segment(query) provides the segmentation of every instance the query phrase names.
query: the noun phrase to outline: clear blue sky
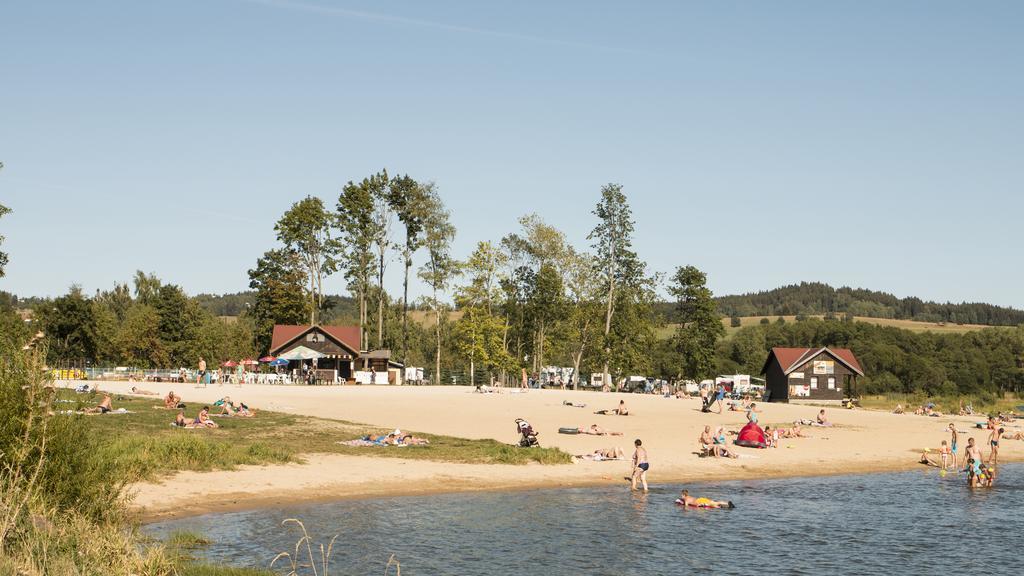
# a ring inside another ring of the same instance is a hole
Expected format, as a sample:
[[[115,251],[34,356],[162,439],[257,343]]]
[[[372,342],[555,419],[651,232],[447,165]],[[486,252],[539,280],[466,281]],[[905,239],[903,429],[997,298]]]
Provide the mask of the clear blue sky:
[[[691,263],[705,270],[715,293],[753,291],[808,279],[936,299],[982,301],[1024,307],[1021,222],[1024,217],[1024,4],[1017,2],[506,2],[221,0],[5,2],[0,19],[0,200],[16,211],[0,221],[11,263],[0,288],[22,295],[57,295],[78,282],[89,292],[129,279],[135,269],[152,271],[192,293],[242,291],[257,256],[274,245],[273,223],[291,203],[310,193],[334,205],[341,185],[382,168],[437,182],[458,226],[457,254],[465,257],[478,239],[497,239],[515,229],[517,216],[536,211],[583,247],[601,184],[623,183],[637,218],[636,248],[654,271]],[[328,291],[344,292],[343,279],[333,277]]]

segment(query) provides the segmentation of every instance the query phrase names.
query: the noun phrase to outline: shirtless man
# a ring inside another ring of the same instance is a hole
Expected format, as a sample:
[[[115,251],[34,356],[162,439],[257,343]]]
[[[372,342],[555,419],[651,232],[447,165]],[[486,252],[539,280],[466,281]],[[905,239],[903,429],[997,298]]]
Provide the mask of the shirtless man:
[[[634,441],[635,449],[633,456],[633,467],[631,477],[631,490],[637,490],[637,480],[640,480],[644,492],[648,492],[648,485],[646,479],[646,473],[649,469],[648,455],[646,449],[642,447],[642,442],[639,438]]]
[[[104,394],[103,398],[97,406],[83,410],[83,414],[104,414],[112,411],[112,402],[109,394]]]
[[[718,457],[720,454],[719,448],[715,443],[711,432],[711,428],[708,424],[704,429],[700,436],[698,441],[705,453]]]
[[[973,437],[969,437],[966,449],[965,456],[968,459],[973,459],[979,466],[983,463],[982,454],[980,448],[976,445]]]
[[[696,498],[689,495],[688,491],[684,489],[681,493],[679,498],[676,502],[687,507],[706,508],[726,508],[731,509],[736,507],[731,501],[716,501],[706,498]]]
[[[174,425],[180,427],[194,427],[195,423],[195,419],[184,417],[183,411],[179,411],[176,416],[175,420]]]
[[[205,378],[207,368],[207,364],[204,358],[200,357],[198,364],[198,370],[196,386],[198,387],[201,384],[205,383],[204,377]]]
[[[1005,431],[1004,427],[997,430],[992,430],[989,437],[990,449],[991,449],[989,461],[989,465],[995,466],[997,462],[999,443],[1000,438]]]
[[[180,407],[181,402],[181,398],[174,393],[173,391],[169,391],[167,396],[164,399],[164,408],[169,409],[176,409]]]
[[[136,386],[131,387],[131,393],[139,395],[158,395],[158,393],[146,390],[138,389]]]

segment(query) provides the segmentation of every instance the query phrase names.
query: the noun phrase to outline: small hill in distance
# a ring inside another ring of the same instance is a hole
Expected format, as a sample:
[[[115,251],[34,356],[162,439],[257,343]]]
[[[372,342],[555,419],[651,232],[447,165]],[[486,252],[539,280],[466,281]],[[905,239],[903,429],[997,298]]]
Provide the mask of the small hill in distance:
[[[824,283],[803,282],[762,292],[717,297],[718,311],[727,317],[784,316],[804,315],[809,316],[832,314],[839,316],[851,314],[861,320],[868,318],[915,321],[936,324],[1003,326],[1016,326],[1024,323],[1024,310],[983,303],[937,303],[914,297],[900,298],[888,293],[849,287],[834,288]],[[667,320],[673,321],[674,310],[667,312]]]

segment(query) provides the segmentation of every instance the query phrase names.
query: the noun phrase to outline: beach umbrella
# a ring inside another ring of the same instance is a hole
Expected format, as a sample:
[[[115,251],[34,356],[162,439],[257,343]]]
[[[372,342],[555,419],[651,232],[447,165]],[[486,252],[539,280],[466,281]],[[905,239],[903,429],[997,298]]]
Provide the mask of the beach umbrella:
[[[267,363],[270,363],[274,361],[276,357],[270,356],[265,356],[261,358],[260,357],[259,362]]]
[[[235,367],[239,364],[237,362],[228,360],[230,361],[228,361],[223,363],[222,366],[232,368],[230,367]]]
[[[279,358],[287,360],[310,360],[323,358],[325,355],[304,346],[299,346],[279,356]]]
[[[270,367],[271,366],[285,366],[289,364],[289,361],[280,357],[269,362]]]
[[[246,359],[241,362],[241,364],[249,366],[258,365],[258,361],[251,359]]]

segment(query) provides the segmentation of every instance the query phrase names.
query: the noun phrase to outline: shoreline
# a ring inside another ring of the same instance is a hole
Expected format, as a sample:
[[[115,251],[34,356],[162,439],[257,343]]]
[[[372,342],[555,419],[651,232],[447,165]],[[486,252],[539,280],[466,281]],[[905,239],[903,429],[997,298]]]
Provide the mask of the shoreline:
[[[172,501],[163,507],[139,507],[130,505],[137,521],[143,525],[200,516],[351,500],[382,499],[418,496],[488,492],[509,492],[615,486],[628,490],[628,481],[621,478],[603,478],[585,477],[568,480],[539,479],[535,480],[498,480],[481,484],[476,478],[472,484],[468,478],[451,477],[443,480],[428,481],[415,488],[395,486],[373,482],[362,484],[324,484],[311,491],[301,488],[288,489],[278,485],[268,486],[266,490],[254,493],[245,491],[216,493],[217,501],[200,503],[193,499],[186,501]],[[727,471],[679,473],[670,471],[653,479],[651,485],[743,481],[758,481],[797,478],[870,475],[903,472],[939,470],[909,460],[904,462],[894,461],[871,464],[863,462],[802,472],[770,468],[757,470],[744,467]],[[294,466],[305,467],[311,475],[317,473],[318,464],[313,462],[314,457],[334,455],[307,454],[308,463],[295,465],[276,465],[244,467],[248,469],[270,472],[275,468]],[[545,465],[533,464],[522,466],[493,464],[483,466],[525,468],[542,466],[553,471],[564,471],[573,465]],[[1024,462],[1024,458],[1015,455],[1001,459],[1001,464],[1014,464]],[[134,487],[146,489],[159,488],[160,484],[145,483]],[[236,474],[243,471],[202,472],[202,474]]]
[[[807,437],[780,440],[779,449],[736,448],[740,460],[697,458],[698,438],[705,427],[738,430],[747,420],[744,412],[701,413],[698,400],[587,391],[531,390],[527,393],[478,394],[466,387],[438,386],[313,387],[256,385],[195,388],[187,384],[145,383],[145,387],[160,395],[175,389],[188,404],[211,403],[227,394],[256,408],[295,415],[359,423],[384,430],[395,429],[470,439],[491,439],[507,445],[518,441],[515,418],[526,418],[539,433],[540,445],[579,455],[615,446],[630,456],[634,439],[641,439],[651,458],[650,483],[654,484],[855,474],[913,470],[926,446],[935,455],[941,441],[950,441],[949,423],[956,424],[962,451],[972,436],[988,456],[988,431],[974,426],[983,416],[934,418],[869,410],[825,409],[832,427],[804,427]],[[180,472],[162,477],[159,484],[142,483],[131,486],[133,514],[145,521],[331,500],[465,492],[620,485],[630,469],[629,461],[593,462],[559,465],[466,464],[422,459],[411,460],[365,448],[366,453],[305,453],[303,463],[240,467],[233,471]],[[788,426],[798,420],[814,420],[820,408],[793,404],[758,403],[760,426]],[[1024,461],[1024,442],[1004,440],[1000,447],[999,462]],[[557,433],[564,426],[587,426],[593,423],[622,435],[602,436]],[[622,399],[628,404],[630,416],[597,415],[594,411],[614,407]],[[100,382],[101,389],[127,395],[133,383]],[[1005,425],[1010,432],[1024,430],[1023,421]],[[565,405],[566,400],[587,405],[584,409]],[[336,442],[349,439],[340,435],[327,438]]]

